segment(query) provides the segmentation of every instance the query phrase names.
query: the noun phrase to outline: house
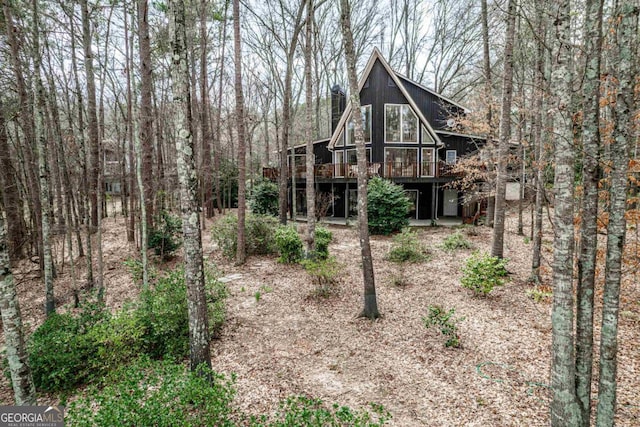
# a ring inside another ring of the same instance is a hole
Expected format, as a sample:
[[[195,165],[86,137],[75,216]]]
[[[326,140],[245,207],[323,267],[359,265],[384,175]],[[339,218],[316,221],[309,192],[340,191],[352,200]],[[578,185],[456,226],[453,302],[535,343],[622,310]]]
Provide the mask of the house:
[[[483,138],[457,132],[456,119],[467,113],[465,107],[393,71],[379,51],[375,48],[361,76],[359,83],[369,176],[382,176],[402,185],[412,203],[409,217],[424,220],[436,220],[440,217],[472,217],[475,212],[476,204],[464,206],[462,194],[446,185],[457,178],[458,174],[453,167],[459,158],[475,152],[485,142]],[[348,217],[357,215],[356,154],[353,131],[352,108],[341,89],[337,85],[332,90],[332,134],[330,138],[314,142],[316,193],[330,193],[333,203],[326,214],[336,217]],[[305,144],[289,149],[290,169],[289,183],[296,201],[296,212],[304,215],[306,208],[305,193]],[[277,177],[277,169],[264,169],[264,177]]]

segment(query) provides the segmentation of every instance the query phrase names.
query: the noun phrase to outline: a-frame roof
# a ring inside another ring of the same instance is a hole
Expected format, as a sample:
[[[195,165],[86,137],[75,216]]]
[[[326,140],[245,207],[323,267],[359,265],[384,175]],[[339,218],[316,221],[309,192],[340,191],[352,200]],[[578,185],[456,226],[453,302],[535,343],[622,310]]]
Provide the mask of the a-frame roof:
[[[380,62],[388,74],[419,118],[420,122],[424,123],[427,130],[435,142],[439,145],[444,145],[435,131],[403,84],[402,80],[406,80],[444,100],[467,111],[466,108],[407,78],[398,74],[393,70],[377,48],[374,48],[360,79],[358,85],[358,91],[361,92],[377,59]],[[352,111],[352,104],[349,100],[345,109],[333,133],[329,142],[328,148],[333,149]]]

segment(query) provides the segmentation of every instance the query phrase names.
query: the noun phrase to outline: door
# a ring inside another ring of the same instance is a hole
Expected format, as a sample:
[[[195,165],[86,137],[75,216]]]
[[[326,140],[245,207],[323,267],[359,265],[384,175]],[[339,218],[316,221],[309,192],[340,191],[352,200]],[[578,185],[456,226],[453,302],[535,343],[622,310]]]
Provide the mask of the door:
[[[458,194],[456,190],[444,189],[443,216],[457,216],[458,212]]]

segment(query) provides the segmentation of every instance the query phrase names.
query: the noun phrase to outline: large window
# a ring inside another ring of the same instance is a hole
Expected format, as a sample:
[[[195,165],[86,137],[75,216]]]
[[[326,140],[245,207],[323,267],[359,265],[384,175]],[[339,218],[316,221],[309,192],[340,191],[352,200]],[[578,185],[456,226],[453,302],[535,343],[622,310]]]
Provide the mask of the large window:
[[[344,164],[344,151],[340,150],[334,152],[334,163],[335,169],[334,176],[338,177],[342,177],[345,175]]]
[[[432,148],[422,148],[422,176],[433,177],[435,173],[435,150]]]
[[[418,150],[414,148],[385,148],[385,177],[417,177],[418,163]]]
[[[346,163],[351,164],[357,164],[357,158],[356,149],[349,149],[347,150],[346,151]],[[370,148],[366,148],[366,153],[367,161],[371,163],[371,150]]]
[[[361,107],[362,119],[363,122],[364,140],[365,143],[371,143],[371,105],[366,105]],[[346,136],[347,145],[355,145],[355,125],[353,119],[353,115],[349,119],[346,127],[347,131],[346,133],[347,137]]]
[[[388,143],[418,143],[418,119],[409,105],[405,105],[385,104],[385,141]]]

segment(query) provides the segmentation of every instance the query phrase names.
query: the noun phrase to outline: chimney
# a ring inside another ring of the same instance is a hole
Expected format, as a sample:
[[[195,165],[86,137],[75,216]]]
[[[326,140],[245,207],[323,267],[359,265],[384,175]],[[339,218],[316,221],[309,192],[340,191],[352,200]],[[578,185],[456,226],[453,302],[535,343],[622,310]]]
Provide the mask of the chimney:
[[[340,86],[336,84],[331,89],[331,133],[333,134],[342,115],[346,107],[346,96],[344,92]]]

